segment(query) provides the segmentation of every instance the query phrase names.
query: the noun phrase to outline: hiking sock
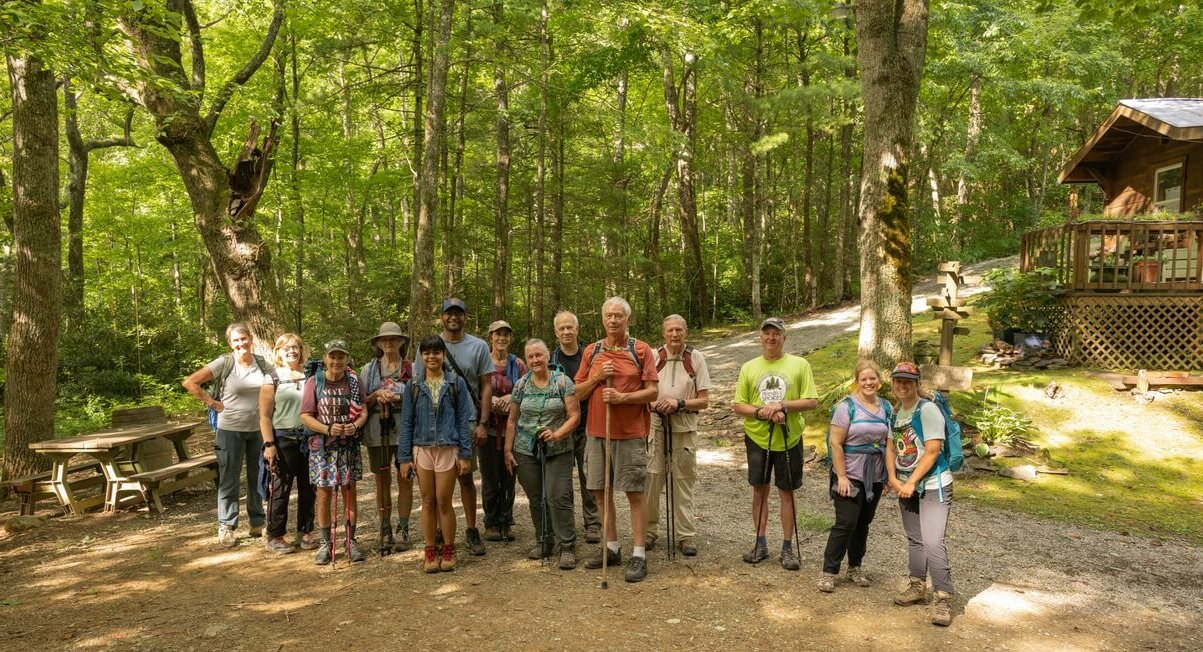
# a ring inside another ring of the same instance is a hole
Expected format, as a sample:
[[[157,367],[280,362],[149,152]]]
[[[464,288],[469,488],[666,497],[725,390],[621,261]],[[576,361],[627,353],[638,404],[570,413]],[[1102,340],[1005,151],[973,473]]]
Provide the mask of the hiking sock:
[[[767,536],[757,536],[756,539],[755,544],[757,548],[767,548]]]
[[[319,527],[320,533],[321,541],[327,543],[331,542],[331,527]]]
[[[355,538],[356,523],[346,522],[345,524],[346,532],[350,540],[354,540]]]
[[[788,540],[783,540],[782,545],[782,551],[787,552],[792,550],[792,540],[786,539]]]
[[[646,550],[645,546],[633,546],[632,556],[635,557],[646,558]]]
[[[396,522],[396,530],[408,532],[409,526],[409,517],[397,517]]]
[[[610,541],[612,542],[607,542],[606,546],[609,551],[614,554],[618,554],[620,550],[619,542],[615,541]]]

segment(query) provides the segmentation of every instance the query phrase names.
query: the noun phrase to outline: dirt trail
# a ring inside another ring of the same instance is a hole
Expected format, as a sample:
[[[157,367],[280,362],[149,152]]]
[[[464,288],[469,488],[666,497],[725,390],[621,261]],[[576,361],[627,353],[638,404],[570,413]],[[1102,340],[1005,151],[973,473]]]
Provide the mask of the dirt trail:
[[[421,575],[416,551],[332,569],[313,567],[309,553],[277,557],[264,552],[259,540],[245,539],[237,549],[215,546],[214,494],[207,490],[175,497],[165,516],[153,518],[143,512],[56,518],[40,529],[0,539],[0,612],[4,617],[0,649],[150,650],[605,649],[764,649],[1083,650],[1203,650],[1203,554],[1186,543],[1141,539],[956,503],[947,540],[958,590],[952,627],[940,630],[927,623],[925,607],[899,608],[890,601],[905,576],[905,547],[895,499],[882,500],[864,565],[876,583],[866,590],[842,582],[831,596],[815,591],[826,533],[801,533],[802,572],[787,573],[771,560],[753,567],[739,560],[750,539],[749,497],[737,421],[723,417],[725,405],[710,414],[699,459],[697,510],[700,516],[701,555],[668,563],[662,550],[651,551],[649,579],[635,586],[621,581],[621,568],[611,571],[609,590],[600,590],[598,571],[563,572],[523,558],[533,541],[526,502],[520,493],[516,509],[518,542],[490,545],[487,557],[466,559],[455,573]],[[854,326],[856,309],[842,309],[790,321],[789,348],[810,351]],[[739,364],[759,353],[752,333],[705,346],[724,405]],[[823,473],[809,467],[798,506],[814,514],[830,514]],[[362,542],[370,546],[376,529],[370,476],[360,484]],[[770,549],[778,547],[781,533],[770,526]],[[596,546],[581,545],[581,559],[594,555]],[[623,528],[624,554],[629,552],[629,533]],[[621,506],[619,523],[629,521]]]

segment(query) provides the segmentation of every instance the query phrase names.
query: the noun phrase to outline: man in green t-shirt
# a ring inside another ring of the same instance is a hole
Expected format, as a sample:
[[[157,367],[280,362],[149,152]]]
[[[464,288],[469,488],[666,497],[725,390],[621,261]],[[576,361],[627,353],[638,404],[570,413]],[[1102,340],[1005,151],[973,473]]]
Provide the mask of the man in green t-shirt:
[[[781,318],[766,318],[760,326],[761,356],[749,361],[741,367],[733,405],[734,412],[744,418],[745,444],[748,460],[748,480],[753,489],[752,515],[756,526],[756,540],[752,549],[742,557],[746,563],[758,563],[768,557],[766,535],[770,478],[774,475],[779,494],[783,540],[780,561],[785,570],[799,570],[800,564],[792,543],[795,519],[793,493],[802,484],[802,457],[801,444],[804,425],[801,412],[817,407],[817,394],[809,363],[802,357],[784,353],[785,325]]]

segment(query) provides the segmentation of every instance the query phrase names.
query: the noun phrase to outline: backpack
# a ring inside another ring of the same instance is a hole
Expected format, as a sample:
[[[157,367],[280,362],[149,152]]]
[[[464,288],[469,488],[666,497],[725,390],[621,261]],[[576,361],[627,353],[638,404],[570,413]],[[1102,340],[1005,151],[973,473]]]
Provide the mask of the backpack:
[[[875,422],[885,424],[892,432],[894,420],[894,412],[891,404],[887,401],[879,399],[885,413],[885,418],[879,418],[870,414],[867,418],[856,420],[856,404],[850,395],[844,398],[835,409],[842,405],[847,408],[849,420],[849,430],[853,423]],[[824,464],[829,468],[829,492],[833,499],[837,494],[835,489],[837,478],[833,466],[831,449],[830,431],[829,427],[826,440],[827,455]],[[849,453],[874,453],[884,455],[884,449],[870,444],[850,445],[845,443],[843,448],[845,455]],[[866,491],[871,495],[872,489],[870,481],[866,485]]]
[[[221,356],[221,365],[219,373],[215,374],[209,395],[214,401],[220,401],[226,380],[234,368],[233,353],[228,353]],[[253,354],[253,359],[262,374],[270,377],[274,387],[278,386],[279,379],[275,369],[267,360],[258,354]],[[214,432],[217,432],[218,411],[211,407],[207,411],[208,422]]]
[[[696,373],[692,357],[692,353],[695,348],[687,344],[682,354],[682,361],[684,369],[691,380],[696,379]],[[657,372],[661,371],[667,364],[667,350],[665,346],[661,346],[657,351]]]
[[[944,431],[945,439],[935,465],[929,472],[938,474],[945,470],[952,472],[958,471],[964,466],[964,458],[961,427],[959,422],[954,419],[948,398],[942,392],[936,391],[932,400],[921,398],[912,418],[912,427],[920,442],[924,442],[920,414],[923,404],[929,402],[934,403],[939,409],[944,419],[945,425]],[[940,493],[940,499],[943,503],[942,487]]]
[[[586,370],[586,378],[591,373],[593,365],[597,361],[604,349],[604,340],[599,340],[593,345],[591,354],[589,364]],[[640,374],[642,374],[643,368],[642,362],[637,352],[635,338],[628,338],[627,347],[627,352],[634,362]]]

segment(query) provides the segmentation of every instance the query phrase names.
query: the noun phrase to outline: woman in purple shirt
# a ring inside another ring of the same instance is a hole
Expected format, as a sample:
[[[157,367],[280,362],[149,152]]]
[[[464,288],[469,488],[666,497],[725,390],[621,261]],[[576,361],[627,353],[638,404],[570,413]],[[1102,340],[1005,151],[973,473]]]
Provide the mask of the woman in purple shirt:
[[[892,406],[878,395],[881,383],[881,374],[878,366],[870,360],[859,360],[854,371],[854,392],[835,405],[832,417],[828,443],[831,466],[830,494],[834,502],[835,524],[831,529],[825,551],[823,573],[818,584],[819,591],[833,592],[841,564],[846,554],[848,561],[848,580],[858,586],[867,587],[871,583],[860,566],[865,554],[868,532],[887,478],[883,455],[890,435],[893,414]]]

